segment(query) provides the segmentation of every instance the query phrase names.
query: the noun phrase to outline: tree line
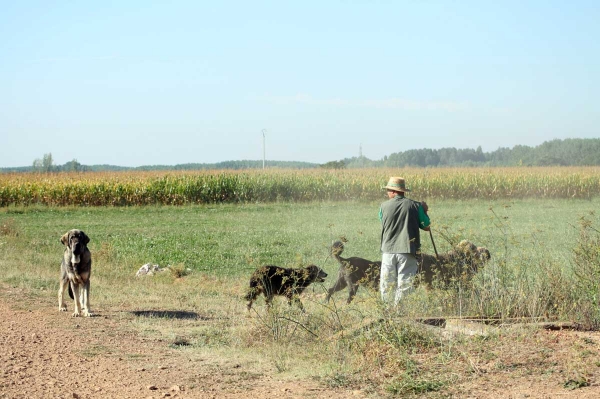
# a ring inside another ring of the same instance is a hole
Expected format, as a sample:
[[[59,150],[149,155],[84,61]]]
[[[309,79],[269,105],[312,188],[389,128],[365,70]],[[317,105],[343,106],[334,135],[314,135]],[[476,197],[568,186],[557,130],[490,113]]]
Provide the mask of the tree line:
[[[600,166],[600,139],[555,139],[534,147],[519,145],[512,148],[501,147],[491,152],[483,152],[481,146],[474,149],[443,148],[439,149],[414,149],[393,153],[376,162],[365,157],[358,157],[343,159],[347,168],[374,167],[467,167],[488,166]]]
[[[364,156],[347,158],[322,164],[294,161],[266,161],[266,168],[299,169],[321,168],[330,169],[396,167],[467,167],[490,166],[600,166],[600,138],[593,139],[555,139],[534,147],[519,145],[512,148],[502,147],[490,152],[484,152],[480,146],[475,149],[457,149],[453,147],[437,149],[414,149],[392,153],[379,160],[372,160]],[[83,165],[75,159],[62,165],[55,165],[51,153],[47,153],[41,158],[34,160],[31,166],[8,168],[0,168],[0,172],[36,172],[43,173],[62,172],[117,171],[137,170],[148,171],[159,170],[250,169],[261,169],[264,163],[259,160],[226,161],[217,163],[191,163],[172,165],[148,165],[136,167],[126,167],[111,165]]]

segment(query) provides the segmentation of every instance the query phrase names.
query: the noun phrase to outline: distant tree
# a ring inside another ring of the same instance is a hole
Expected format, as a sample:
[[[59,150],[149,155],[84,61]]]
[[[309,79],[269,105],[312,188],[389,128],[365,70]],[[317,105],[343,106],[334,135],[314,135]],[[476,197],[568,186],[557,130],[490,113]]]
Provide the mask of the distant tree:
[[[348,169],[357,168],[367,168],[382,167],[384,164],[384,160],[376,161],[370,159],[364,156],[359,157],[345,158],[343,161]]]
[[[328,169],[345,169],[346,167],[346,163],[342,160],[338,161],[331,161],[324,164],[320,165],[321,168]]]
[[[73,159],[73,160],[64,164],[62,168],[63,171],[72,172],[82,172],[86,170],[86,167],[78,162],[77,159]]]
[[[533,147],[521,145],[516,145],[518,146],[514,146],[511,152],[511,164],[519,166],[530,166],[533,164],[535,156],[534,149]]]
[[[538,166],[566,166],[565,160],[564,162],[563,159],[549,155],[545,156],[541,157],[534,163]]]
[[[42,161],[42,165],[45,172],[51,172],[53,168],[53,158],[51,153],[46,153],[48,154],[44,154]]]
[[[424,165],[422,166],[438,166],[440,161],[439,153],[437,150],[425,149],[424,152]]]
[[[38,158],[34,160],[33,163],[32,167],[33,171],[41,173],[43,170],[42,164],[42,160]]]
[[[40,173],[47,173],[52,172],[54,168],[52,154],[50,153],[46,153],[48,154],[44,154],[42,159],[35,159],[33,163],[33,170]]]
[[[457,162],[457,152],[456,148],[451,147],[453,148],[443,148],[438,151],[439,155],[439,165],[442,166],[451,166],[456,164]]]

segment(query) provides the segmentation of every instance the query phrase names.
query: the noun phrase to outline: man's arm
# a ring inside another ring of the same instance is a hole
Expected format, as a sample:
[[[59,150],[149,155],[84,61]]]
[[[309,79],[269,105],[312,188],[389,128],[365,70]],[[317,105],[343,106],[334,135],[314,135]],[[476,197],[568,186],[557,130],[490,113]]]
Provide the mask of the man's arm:
[[[418,210],[419,222],[419,226],[422,230],[427,231],[429,231],[431,222],[427,214],[428,208],[428,204],[427,206],[426,202],[422,201],[419,205]]]

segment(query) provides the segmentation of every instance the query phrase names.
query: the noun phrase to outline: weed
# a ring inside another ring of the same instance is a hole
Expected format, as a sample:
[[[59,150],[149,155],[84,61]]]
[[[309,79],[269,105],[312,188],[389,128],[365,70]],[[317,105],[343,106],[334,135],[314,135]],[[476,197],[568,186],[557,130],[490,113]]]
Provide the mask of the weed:
[[[179,348],[183,347],[190,346],[192,345],[187,337],[176,337],[170,345],[170,347],[175,348]]]
[[[282,373],[288,371],[293,363],[294,357],[291,353],[293,353],[291,349],[290,345],[276,345],[271,348],[270,356],[277,372]]]
[[[589,386],[590,382],[588,378],[584,376],[580,375],[565,381],[562,386],[566,389],[573,390]]]
[[[109,241],[102,241],[99,249],[94,250],[93,254],[93,258],[95,263],[102,262],[111,264],[115,262],[116,258],[116,252],[113,244]]]
[[[389,392],[395,395],[418,394],[424,394],[430,392],[440,391],[446,384],[446,382],[439,380],[432,376],[428,378],[416,378],[408,373],[406,373],[401,376],[391,383],[387,384],[386,389]]]
[[[82,356],[90,358],[108,353],[111,351],[106,347],[102,345],[96,344],[98,345],[93,345],[89,346],[81,352]]]
[[[301,311],[291,307],[285,309],[277,303],[273,303],[270,309],[263,313],[259,313],[255,311],[257,324],[262,333],[270,337],[275,342],[289,342],[293,340],[314,338],[318,336],[310,327]]]
[[[377,329],[377,334],[380,340],[396,348],[407,348],[410,350],[415,350],[418,348],[430,348],[435,345],[435,339],[431,331],[426,329],[423,325],[413,322],[389,318],[384,320]]]
[[[14,218],[8,218],[1,221],[0,222],[0,236],[18,237],[19,233],[18,228]]]
[[[600,231],[596,228],[591,220],[585,217],[580,217],[580,233],[578,243],[574,250],[574,258],[575,294],[577,301],[577,319],[585,328],[594,329],[600,328],[600,287],[597,282],[600,281]]]
[[[169,267],[169,270],[171,274],[174,278],[181,278],[189,274],[190,270],[186,268],[184,264],[180,263]]]
[[[328,386],[334,388],[343,388],[351,385],[351,379],[348,375],[347,373],[336,372],[334,373],[328,377],[326,381]]]

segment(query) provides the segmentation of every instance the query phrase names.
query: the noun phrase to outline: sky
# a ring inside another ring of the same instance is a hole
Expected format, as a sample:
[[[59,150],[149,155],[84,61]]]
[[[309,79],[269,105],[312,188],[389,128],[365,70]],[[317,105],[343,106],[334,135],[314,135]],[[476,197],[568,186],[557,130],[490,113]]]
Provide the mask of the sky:
[[[392,153],[423,148],[478,148],[486,152],[517,145],[535,146],[552,139],[600,138],[600,1],[527,0],[285,1],[152,1],[27,1],[0,0],[0,167],[29,166],[49,152],[58,166],[74,159],[84,165],[107,164],[122,166],[163,165],[263,159],[272,160],[322,163],[362,155],[376,161]]]

